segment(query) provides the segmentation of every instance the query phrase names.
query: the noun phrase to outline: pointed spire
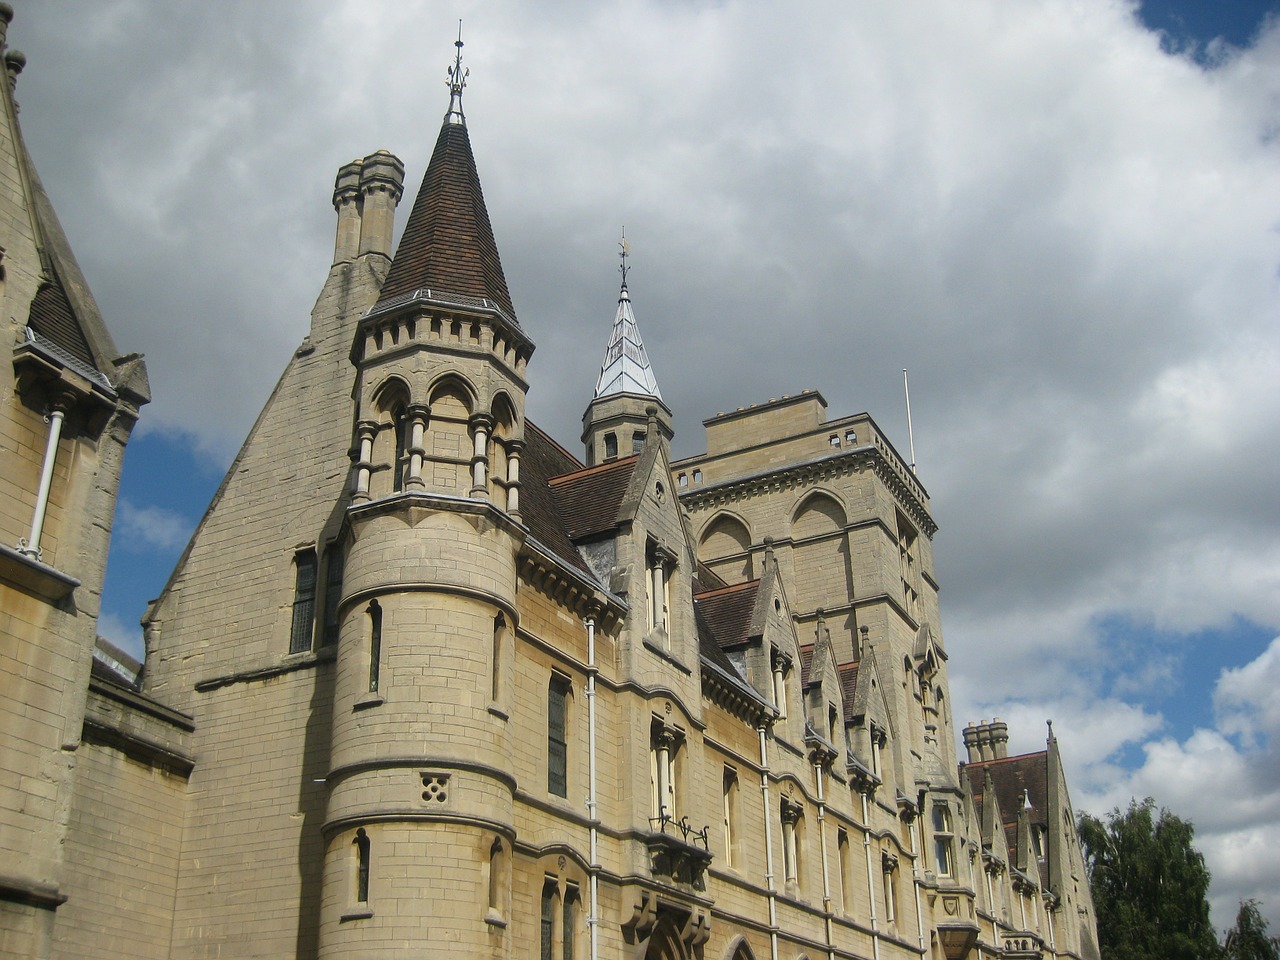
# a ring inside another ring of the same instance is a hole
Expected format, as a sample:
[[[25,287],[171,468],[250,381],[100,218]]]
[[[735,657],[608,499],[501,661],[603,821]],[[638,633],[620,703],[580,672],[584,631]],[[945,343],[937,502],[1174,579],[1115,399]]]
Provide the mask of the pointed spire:
[[[460,101],[469,71],[461,67],[462,42],[459,36],[454,64],[449,70],[450,106],[380,296],[379,303],[426,289],[436,299],[478,301],[499,307],[514,322],[515,314],[483,196]]]
[[[661,395],[641,338],[631,304],[627,284],[629,243],[625,240],[625,230],[619,244],[622,280],[615,320],[594,394],[595,398],[622,393],[649,395],[661,400]]]

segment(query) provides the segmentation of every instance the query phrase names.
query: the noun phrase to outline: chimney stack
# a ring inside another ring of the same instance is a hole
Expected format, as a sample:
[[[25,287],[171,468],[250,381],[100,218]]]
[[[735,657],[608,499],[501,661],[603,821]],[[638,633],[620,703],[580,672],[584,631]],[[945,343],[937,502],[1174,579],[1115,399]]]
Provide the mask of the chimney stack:
[[[404,167],[401,161],[386,150],[380,150],[362,160],[359,183],[361,198],[361,222],[359,254],[376,253],[391,258],[394,212],[403,194]]]
[[[991,755],[992,759],[1007,759],[1008,731],[1007,724],[998,718],[993,718],[988,727],[988,733]]]
[[[360,175],[362,163],[357,159],[340,167],[335,182],[333,202],[338,218],[334,258],[334,264],[354,259],[357,254],[361,230]]]
[[[963,741],[968,753],[968,762],[975,763],[1007,758],[1008,731],[1006,723],[997,717],[988,722],[971,723],[963,729]]]

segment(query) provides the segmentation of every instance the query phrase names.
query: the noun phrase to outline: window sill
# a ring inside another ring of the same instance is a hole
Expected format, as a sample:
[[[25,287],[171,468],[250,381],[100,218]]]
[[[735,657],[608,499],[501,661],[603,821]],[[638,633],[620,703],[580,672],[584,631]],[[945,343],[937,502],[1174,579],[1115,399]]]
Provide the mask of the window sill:
[[[687,675],[691,674],[690,669],[677,659],[667,650],[655,643],[650,637],[661,636],[656,632],[643,640],[643,646],[653,653],[674,666]]]
[[[350,921],[369,919],[374,915],[372,910],[368,908],[361,908],[345,911],[340,918],[340,922],[344,923]]]
[[[386,699],[380,694],[371,693],[356,701],[353,707],[353,711],[360,711],[384,704]]]
[[[487,709],[490,714],[504,721],[509,721],[510,717],[508,712],[497,705],[490,704]]]
[[[507,927],[507,920],[500,915],[495,909],[490,908],[487,913],[484,919],[485,923],[493,927],[504,929]]]

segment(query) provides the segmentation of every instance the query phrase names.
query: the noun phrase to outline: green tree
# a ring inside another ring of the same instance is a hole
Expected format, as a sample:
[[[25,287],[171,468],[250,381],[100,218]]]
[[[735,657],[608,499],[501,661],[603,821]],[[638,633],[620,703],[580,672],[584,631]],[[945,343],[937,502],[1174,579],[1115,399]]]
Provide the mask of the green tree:
[[[1105,960],[1218,960],[1223,955],[1210,920],[1207,898],[1210,876],[1201,854],[1193,847],[1193,825],[1161,808],[1157,814],[1153,798],[1131,802],[1127,811],[1113,810],[1103,822],[1085,813],[1078,824],[1096,911],[1100,951]]]
[[[1234,928],[1227,931],[1223,950],[1226,960],[1280,960],[1280,938],[1268,937],[1268,923],[1260,913],[1258,901],[1250,899],[1241,901]]]

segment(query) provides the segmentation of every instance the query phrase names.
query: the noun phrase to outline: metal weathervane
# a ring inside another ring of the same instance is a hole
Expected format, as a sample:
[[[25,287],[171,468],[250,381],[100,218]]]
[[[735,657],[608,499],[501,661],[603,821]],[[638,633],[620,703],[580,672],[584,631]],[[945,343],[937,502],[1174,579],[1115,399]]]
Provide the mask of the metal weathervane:
[[[620,251],[619,255],[621,262],[619,269],[622,277],[622,287],[626,289],[629,267],[627,263],[627,259],[630,254],[630,245],[625,236],[625,225],[622,229],[622,235],[619,243]]]
[[[461,38],[463,21],[459,20],[458,38],[455,44],[456,49],[455,62],[448,68],[446,84],[450,88],[451,98],[447,118],[456,116],[456,122],[465,122],[462,106],[462,96],[469,74],[469,68],[464,69],[462,65],[462,49],[464,44]]]

